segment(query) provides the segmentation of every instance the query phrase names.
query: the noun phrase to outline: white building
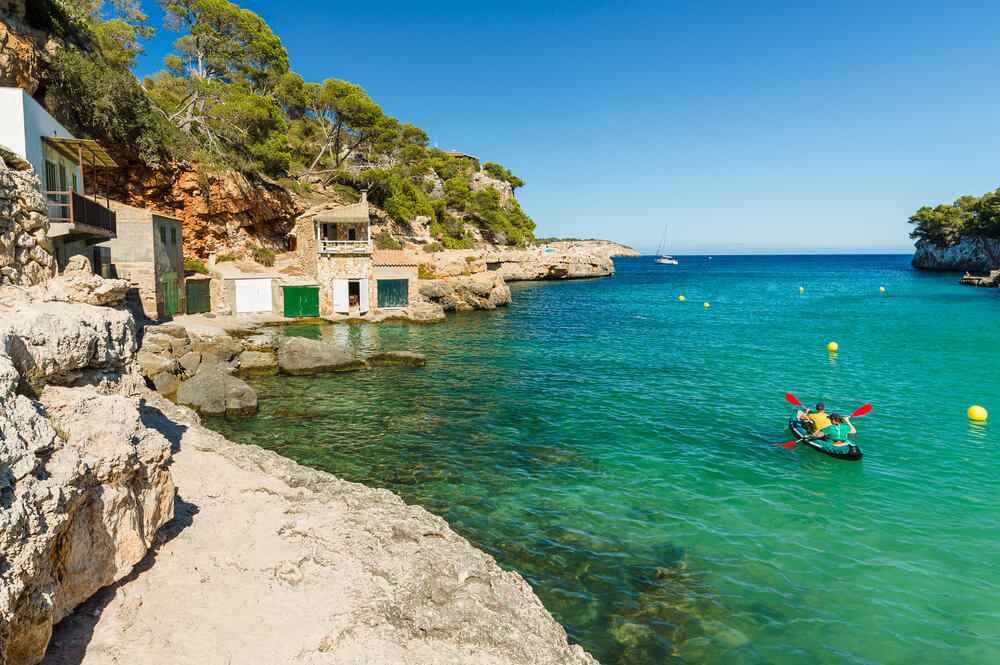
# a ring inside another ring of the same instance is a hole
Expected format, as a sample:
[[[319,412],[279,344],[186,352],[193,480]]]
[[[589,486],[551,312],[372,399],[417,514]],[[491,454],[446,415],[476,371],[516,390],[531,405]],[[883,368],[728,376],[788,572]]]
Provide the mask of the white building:
[[[0,143],[24,158],[33,166],[42,183],[42,191],[48,204],[49,234],[60,269],[64,267],[69,257],[80,253],[92,261],[96,273],[109,264],[109,250],[95,245],[115,236],[116,224],[115,213],[97,199],[84,195],[84,165],[92,166],[91,173],[97,173],[97,167],[111,168],[118,166],[96,141],[76,138],[29,95],[19,88],[0,87]]]

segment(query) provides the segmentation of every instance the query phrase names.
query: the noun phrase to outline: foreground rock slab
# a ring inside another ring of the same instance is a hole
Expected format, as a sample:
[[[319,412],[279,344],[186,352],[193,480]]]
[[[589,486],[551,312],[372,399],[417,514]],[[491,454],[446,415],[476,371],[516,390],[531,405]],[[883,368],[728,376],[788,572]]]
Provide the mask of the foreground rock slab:
[[[256,392],[247,384],[241,380],[212,368],[201,372],[180,384],[176,391],[177,403],[191,407],[202,415],[237,417],[254,415],[259,407]]]
[[[179,489],[174,519],[160,531],[161,540],[126,582],[100,592],[56,628],[46,665],[125,663],[356,664],[386,665],[591,664],[596,662],[579,647],[568,645],[566,635],[519,575],[499,569],[494,560],[451,531],[445,521],[416,506],[408,506],[388,491],[363,487],[302,466],[257,447],[234,444],[200,426],[192,413],[156,396],[142,413],[147,426],[167,433],[177,450],[170,470]]]

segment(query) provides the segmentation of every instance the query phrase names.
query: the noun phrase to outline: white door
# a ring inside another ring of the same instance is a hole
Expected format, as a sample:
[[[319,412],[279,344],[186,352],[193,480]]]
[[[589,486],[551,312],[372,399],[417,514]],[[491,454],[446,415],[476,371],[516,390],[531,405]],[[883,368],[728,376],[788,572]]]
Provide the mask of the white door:
[[[272,312],[273,308],[272,299],[271,279],[244,279],[236,281],[236,313]]]
[[[349,312],[349,294],[348,280],[344,279],[332,279],[333,293],[333,306],[334,312],[348,314]]]
[[[360,289],[359,287],[360,313],[363,314],[369,311],[369,279],[363,279],[359,281]]]

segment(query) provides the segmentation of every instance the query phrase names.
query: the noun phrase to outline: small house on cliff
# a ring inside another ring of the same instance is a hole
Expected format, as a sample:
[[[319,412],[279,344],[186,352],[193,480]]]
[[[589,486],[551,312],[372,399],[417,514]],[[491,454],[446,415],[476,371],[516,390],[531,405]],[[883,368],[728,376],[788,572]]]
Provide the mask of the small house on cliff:
[[[409,306],[411,289],[415,288],[417,276],[417,264],[406,252],[373,250],[367,193],[363,192],[359,203],[335,208],[298,219],[295,231],[299,267],[316,281],[315,294],[316,309],[320,315],[340,314],[361,316],[375,309],[395,309]]]
[[[108,248],[98,245],[116,236],[116,216],[109,206],[109,198],[85,195],[83,166],[113,168],[118,165],[94,140],[76,138],[29,95],[20,88],[0,87],[0,145],[5,145],[29,162],[39,176],[47,205],[47,216],[50,223],[49,237],[58,266],[63,269],[72,255],[83,255],[89,259],[96,272],[110,275],[110,254]],[[91,190],[97,192],[99,183],[92,182]]]

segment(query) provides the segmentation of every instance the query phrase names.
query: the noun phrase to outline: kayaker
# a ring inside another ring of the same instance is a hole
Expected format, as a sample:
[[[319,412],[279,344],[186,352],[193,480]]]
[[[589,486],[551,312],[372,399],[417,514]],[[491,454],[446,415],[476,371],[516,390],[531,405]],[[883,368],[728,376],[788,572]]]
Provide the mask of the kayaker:
[[[810,438],[823,438],[832,442],[846,442],[847,438],[856,433],[856,430],[848,417],[844,417],[835,413],[828,416],[831,424],[825,428],[810,435]]]
[[[816,403],[816,412],[812,414],[810,409],[806,409],[804,417],[813,423],[813,432],[819,432],[831,425],[831,420],[825,412],[825,403]]]

